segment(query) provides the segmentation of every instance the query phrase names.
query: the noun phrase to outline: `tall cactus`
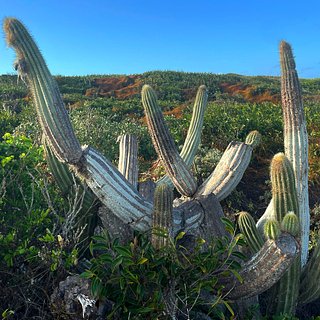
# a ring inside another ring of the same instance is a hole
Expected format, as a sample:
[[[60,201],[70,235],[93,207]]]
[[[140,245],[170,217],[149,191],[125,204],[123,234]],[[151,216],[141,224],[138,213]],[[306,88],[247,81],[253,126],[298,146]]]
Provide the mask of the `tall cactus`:
[[[151,223],[152,204],[143,199],[140,195],[132,186],[112,164],[112,163],[95,150],[89,147],[82,150],[78,141],[74,134],[68,115],[63,103],[56,83],[53,79],[38,48],[24,26],[17,19],[9,18],[4,21],[4,27],[8,44],[16,50],[18,57],[18,69],[24,76],[27,80],[33,95],[40,124],[45,137],[54,153],[59,159],[73,165],[77,175],[84,179],[88,185],[100,200],[104,204],[122,220],[139,230],[145,230],[149,228]]]
[[[295,177],[300,212],[299,214],[301,229],[301,241],[302,245],[301,254],[301,261],[302,267],[305,265],[308,257],[308,246],[310,227],[310,218],[308,192],[308,138],[302,100],[301,89],[296,69],[291,47],[287,42],[283,41],[280,44],[281,83],[281,93],[284,129],[284,138],[285,154],[292,163]],[[258,222],[258,227],[262,226],[266,220],[273,215],[273,204],[270,203],[265,213]]]
[[[283,108],[284,128],[284,140],[285,154],[292,163],[295,177],[299,206],[299,218],[301,226],[301,257],[302,267],[306,263],[308,255],[308,248],[310,224],[309,204],[308,193],[308,138],[300,85],[297,73],[295,67],[295,63],[291,47],[287,42],[283,41],[280,44],[281,81],[281,95]]]
[[[15,48],[17,55],[17,59],[15,63],[15,67],[23,77],[27,77],[28,82],[39,117],[40,124],[46,136],[51,138],[47,140],[51,148],[59,159],[70,163],[76,163],[80,160],[82,153],[81,147],[79,142],[75,135],[56,82],[52,77],[40,52],[33,40],[23,25],[16,19],[7,18],[4,22],[7,44]],[[54,104],[55,108],[50,107]]]

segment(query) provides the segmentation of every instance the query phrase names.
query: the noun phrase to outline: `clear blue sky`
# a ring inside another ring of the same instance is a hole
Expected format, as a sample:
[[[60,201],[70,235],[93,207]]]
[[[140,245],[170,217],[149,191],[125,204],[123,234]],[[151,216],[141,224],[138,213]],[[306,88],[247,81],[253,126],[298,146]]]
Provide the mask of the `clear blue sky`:
[[[248,75],[279,75],[278,48],[279,41],[283,39],[292,44],[300,77],[311,78],[320,76],[320,0],[303,1],[291,0],[197,0],[193,1],[183,0],[112,0],[0,0],[0,10],[2,17],[13,16],[22,20],[34,36],[53,74],[72,75],[99,74],[131,74],[154,70],[171,70],[196,72],[233,73]],[[0,74],[13,72],[12,64],[14,57],[12,50],[7,48],[2,36],[0,47]]]

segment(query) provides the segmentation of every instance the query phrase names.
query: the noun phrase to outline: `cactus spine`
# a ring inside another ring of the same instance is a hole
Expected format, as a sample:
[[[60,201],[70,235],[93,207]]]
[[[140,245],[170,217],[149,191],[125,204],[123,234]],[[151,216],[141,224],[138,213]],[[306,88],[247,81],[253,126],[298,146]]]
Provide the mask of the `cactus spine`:
[[[152,243],[155,248],[159,249],[166,246],[169,240],[169,236],[171,235],[173,216],[172,218],[173,204],[173,192],[171,188],[165,184],[161,184],[156,187],[154,198],[153,216],[152,225],[153,230],[152,233]]]
[[[187,135],[182,149],[180,153],[181,157],[188,167],[191,167],[201,141],[201,137],[204,115],[207,105],[208,96],[208,92],[206,86],[201,85],[198,90],[194,104],[192,116]],[[169,177],[166,175],[160,179],[159,178],[158,184],[165,183],[169,184],[172,188],[173,185]]]
[[[169,131],[169,130],[164,121],[163,115],[159,106],[158,105],[156,95],[153,89],[148,85],[144,85],[142,92],[142,103],[144,107],[147,120],[148,127],[155,149],[165,168],[166,172],[179,192],[183,195],[188,196],[192,196],[196,192],[197,186],[196,182],[190,170],[179,154],[177,148]]]
[[[272,192],[274,208],[274,215],[277,221],[280,223],[288,212],[299,212],[299,208],[294,174],[291,162],[288,159],[283,153],[277,153],[272,160],[270,173],[272,186]],[[280,280],[277,295],[277,299],[276,314],[287,314],[294,315],[296,307],[299,289],[299,282],[301,266],[300,257],[300,253],[292,265]]]

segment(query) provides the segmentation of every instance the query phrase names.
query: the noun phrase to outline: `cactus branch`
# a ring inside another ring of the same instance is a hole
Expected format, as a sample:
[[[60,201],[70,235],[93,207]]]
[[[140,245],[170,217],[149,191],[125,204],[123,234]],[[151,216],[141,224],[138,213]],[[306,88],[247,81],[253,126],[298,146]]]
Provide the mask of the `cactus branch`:
[[[23,78],[27,78],[34,100],[40,124],[50,146],[54,153],[61,161],[65,161],[69,163],[76,163],[80,160],[82,153],[80,144],[75,135],[56,82],[51,75],[41,54],[34,41],[22,23],[13,18],[7,18],[4,22],[4,28],[8,45],[14,48],[17,54],[17,58],[16,67]]]
[[[144,231],[150,228],[151,224],[152,204],[145,200],[112,164],[112,163],[91,147],[87,147],[83,152],[83,156],[85,165],[77,168],[77,174],[84,179],[88,185],[104,205],[105,205],[117,216],[124,222],[129,224],[135,229]]]
[[[151,87],[145,84],[142,90],[142,101],[145,111],[148,127],[155,149],[165,168],[166,172],[179,192],[183,195],[188,196],[192,196],[196,192],[197,186],[196,182],[191,172],[179,154],[168,128],[165,123],[160,107],[158,105],[155,93]]]
[[[272,186],[272,192],[274,208],[274,216],[280,224],[288,212],[299,212],[299,207],[294,174],[292,165],[288,158],[282,153],[277,153],[272,160],[270,173]],[[299,290],[301,266],[301,259],[299,254],[292,265],[280,280],[278,288],[276,314],[287,314],[294,315],[297,303]]]
[[[243,233],[246,239],[246,241],[252,253],[257,253],[262,247],[264,243],[264,241],[262,237],[258,231],[255,225],[255,222],[253,218],[249,213],[245,212],[240,212],[238,218],[238,223],[241,233]]]
[[[130,134],[125,134],[118,137],[119,147],[119,159],[118,168],[119,172],[123,174],[124,177],[132,184],[135,189],[137,189],[138,183],[138,145],[137,138]]]
[[[275,284],[283,275],[293,262],[299,251],[299,245],[295,239],[295,238],[288,234],[283,234],[276,240],[267,240],[260,251],[255,255],[246,263],[244,264],[242,269],[239,273],[242,279],[242,282],[236,281],[232,284],[229,284],[224,290],[226,291],[232,289],[228,296],[228,298],[236,300],[237,299],[249,298],[265,291]]]
[[[198,89],[194,105],[193,110],[192,116],[187,135],[182,149],[180,153],[181,157],[188,167],[191,167],[201,141],[201,137],[204,115],[207,106],[208,94],[206,86],[202,85]],[[158,184],[165,183],[172,187],[173,185],[168,175],[166,175],[160,179],[159,178]]]
[[[245,171],[250,163],[253,147],[247,144],[238,142],[231,142],[225,151],[220,160],[218,164],[213,172],[199,188],[197,194],[206,195],[213,193],[217,196],[218,200],[220,201],[226,198],[235,188],[241,180]]]

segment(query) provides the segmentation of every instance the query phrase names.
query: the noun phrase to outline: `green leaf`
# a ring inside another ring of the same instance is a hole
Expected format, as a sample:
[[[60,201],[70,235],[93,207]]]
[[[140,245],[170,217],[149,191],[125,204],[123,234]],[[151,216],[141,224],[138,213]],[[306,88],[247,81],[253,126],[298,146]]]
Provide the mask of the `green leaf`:
[[[148,260],[149,259],[143,257],[138,260],[138,265],[140,265],[145,264]]]
[[[228,219],[224,217],[222,217],[221,220],[224,224],[227,231],[229,233],[232,235],[234,234],[235,230],[234,224]]]
[[[179,240],[183,238],[186,233],[187,232],[180,231],[182,232],[178,232],[180,233],[176,236],[176,240]]]
[[[120,246],[115,246],[114,249],[118,254],[126,257],[132,257],[132,252],[127,248]]]
[[[236,251],[231,254],[231,255],[242,260],[246,260],[247,257],[242,253],[238,251]]]
[[[233,317],[235,315],[233,310],[229,304],[228,302],[224,301],[223,302],[224,304],[231,314]]]
[[[115,269],[121,265],[123,261],[123,257],[121,256],[119,256],[115,258],[112,262],[112,265],[113,273]]]

